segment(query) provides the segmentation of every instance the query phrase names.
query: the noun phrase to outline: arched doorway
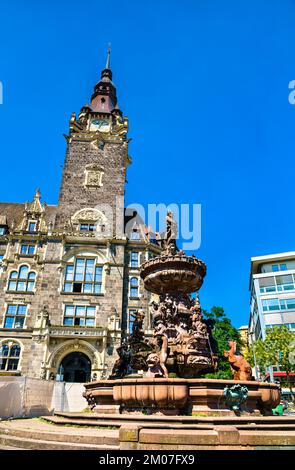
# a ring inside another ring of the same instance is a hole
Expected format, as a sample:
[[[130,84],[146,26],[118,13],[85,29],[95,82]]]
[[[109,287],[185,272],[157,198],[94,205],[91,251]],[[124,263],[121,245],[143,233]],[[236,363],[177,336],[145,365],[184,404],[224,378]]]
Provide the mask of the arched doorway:
[[[63,377],[63,380],[67,382],[86,382],[90,381],[91,373],[91,362],[87,355],[83,353],[79,352],[73,352],[64,357],[60,365],[59,372]]]

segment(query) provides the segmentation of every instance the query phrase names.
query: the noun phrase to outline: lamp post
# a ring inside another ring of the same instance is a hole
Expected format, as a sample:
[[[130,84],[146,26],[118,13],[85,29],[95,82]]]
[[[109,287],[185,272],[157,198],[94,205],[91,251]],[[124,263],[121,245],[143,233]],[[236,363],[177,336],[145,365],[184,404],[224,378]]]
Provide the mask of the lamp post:
[[[258,380],[258,371],[256,358],[254,344],[253,338],[254,332],[248,332],[248,338],[250,337],[251,344],[252,348],[254,363],[254,371],[255,379]]]

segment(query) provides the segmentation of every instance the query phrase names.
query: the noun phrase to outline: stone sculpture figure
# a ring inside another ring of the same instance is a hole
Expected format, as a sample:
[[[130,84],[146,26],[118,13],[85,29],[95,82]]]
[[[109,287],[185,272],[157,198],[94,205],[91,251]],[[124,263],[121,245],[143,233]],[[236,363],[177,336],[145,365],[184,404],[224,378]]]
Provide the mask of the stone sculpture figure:
[[[134,318],[134,320],[132,324],[132,332],[129,339],[130,342],[138,342],[143,340],[144,336],[143,325],[143,321],[145,317],[145,313],[141,311],[137,311],[133,314],[129,314]]]
[[[233,377],[234,380],[243,380],[247,381],[252,380],[252,370],[250,365],[242,355],[235,355],[236,351],[237,341],[229,341],[230,350],[224,352],[224,356],[228,358],[230,364]]]
[[[145,376],[152,378],[159,377],[163,377],[168,378],[168,371],[166,365],[168,354],[168,338],[164,335],[155,335],[157,339],[161,341],[160,351],[157,353],[150,353],[147,359],[148,370]]]
[[[171,255],[175,254],[177,250],[176,245],[176,224],[173,218],[173,214],[172,212],[168,212],[167,214],[166,221],[167,226],[166,231],[166,236],[165,241],[163,246],[164,250],[164,251],[167,255]]]
[[[119,358],[115,361],[112,372],[110,377],[111,379],[120,378],[124,377],[127,374],[130,361],[130,354],[128,350],[128,345],[127,343],[123,343],[120,347],[117,348],[117,352],[119,356]]]
[[[208,329],[206,324],[203,320],[202,318],[203,318],[201,313],[195,312],[197,313],[193,313],[192,318],[192,327],[191,331],[193,335],[194,334],[202,336],[207,336],[208,334]],[[194,311],[194,307],[190,310]]]

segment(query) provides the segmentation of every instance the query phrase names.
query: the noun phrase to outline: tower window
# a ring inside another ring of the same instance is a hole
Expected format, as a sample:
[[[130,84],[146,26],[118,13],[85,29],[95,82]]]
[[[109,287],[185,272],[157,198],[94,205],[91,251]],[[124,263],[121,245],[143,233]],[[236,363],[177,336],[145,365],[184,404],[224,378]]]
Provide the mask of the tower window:
[[[138,230],[139,229],[133,229],[131,233],[130,239],[131,238],[133,240],[139,240],[140,238],[140,234]]]
[[[95,259],[91,258],[76,258],[75,263],[67,265],[65,269],[65,273],[64,292],[83,293],[91,293],[98,294],[102,292],[102,275],[103,267],[95,264]]]
[[[22,244],[21,246],[20,253],[23,255],[31,255],[35,254],[35,245],[26,244]]]
[[[10,273],[8,285],[8,290],[11,291],[28,292],[32,292],[35,286],[36,275],[34,272],[30,272],[28,266],[22,264],[18,271],[13,271]]]
[[[66,305],[64,313],[64,320],[63,324],[66,326],[95,326],[95,306],[80,306]]]
[[[7,231],[7,226],[5,225],[0,225],[0,236],[3,235],[5,235],[6,234],[8,230]]]
[[[0,254],[0,266],[2,263],[2,261],[4,257],[4,254]]]
[[[130,278],[130,297],[133,298],[138,298],[139,296],[139,282],[137,277],[134,277]]]
[[[130,264],[132,268],[137,268],[139,265],[139,253],[137,252],[131,252],[131,259]]]
[[[35,221],[29,221],[28,224],[28,231],[31,232],[35,232],[37,229],[37,222]]]
[[[23,328],[25,318],[27,311],[27,306],[25,305],[15,305],[9,304],[7,307],[4,324],[4,328],[13,328],[17,329],[19,328]]]
[[[92,232],[96,231],[96,225],[94,224],[81,223],[80,226],[80,231],[87,231]]]
[[[0,370],[9,371],[13,370],[17,370],[21,351],[21,349],[19,345],[15,343],[8,343],[6,344],[2,344],[0,347]]]

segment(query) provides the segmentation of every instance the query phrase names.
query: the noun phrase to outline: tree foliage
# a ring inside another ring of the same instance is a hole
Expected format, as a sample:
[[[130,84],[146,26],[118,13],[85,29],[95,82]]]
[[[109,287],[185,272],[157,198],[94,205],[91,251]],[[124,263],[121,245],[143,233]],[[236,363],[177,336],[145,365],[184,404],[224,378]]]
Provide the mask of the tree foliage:
[[[202,310],[205,319],[211,328],[212,339],[211,337],[212,349],[217,353],[218,359],[218,372],[204,375],[208,378],[231,379],[232,377],[230,366],[227,358],[223,356],[224,351],[229,349],[228,341],[233,340],[237,341],[237,349],[243,345],[239,332],[232,324],[230,319],[226,315],[223,308],[218,306],[213,306],[210,311]]]
[[[280,370],[286,372],[286,383],[292,392],[292,385],[289,374],[295,371],[295,333],[291,331],[285,326],[282,326],[273,327],[266,330],[266,335],[265,339],[256,341],[253,345],[257,363],[259,367],[278,366]],[[252,366],[254,362],[253,352],[250,348],[248,359]]]

